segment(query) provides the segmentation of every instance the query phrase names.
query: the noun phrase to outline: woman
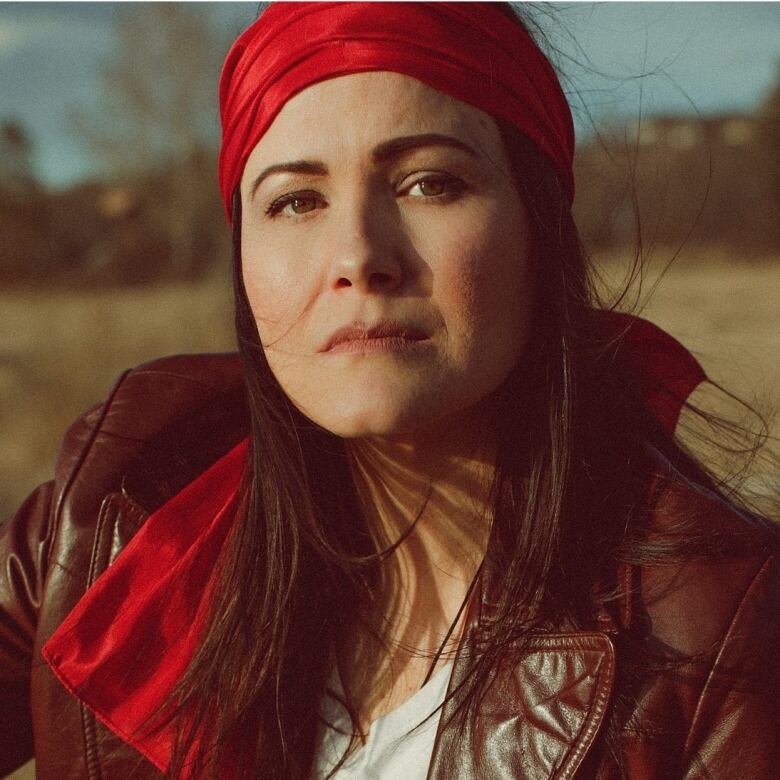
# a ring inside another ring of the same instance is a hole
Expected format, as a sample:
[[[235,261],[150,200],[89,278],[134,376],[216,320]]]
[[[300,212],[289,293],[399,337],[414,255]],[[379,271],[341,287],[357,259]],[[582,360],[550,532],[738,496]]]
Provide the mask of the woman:
[[[779,634],[773,598],[778,592],[777,533],[769,524],[728,504],[706,472],[672,437],[680,407],[704,375],[681,346],[646,322],[598,310],[571,216],[573,131],[568,107],[551,66],[508,7],[478,4],[327,4],[273,5],[235,42],[224,67],[220,92],[223,126],[220,184],[234,234],[240,366],[232,356],[171,357],[126,374],[101,406],[86,415],[68,434],[53,483],[38,490],[4,531],[2,648],[12,722],[2,760],[8,769],[29,757],[33,731],[39,773],[45,777],[399,777],[462,778],[771,777],[780,758],[775,742],[780,686],[773,656]]]

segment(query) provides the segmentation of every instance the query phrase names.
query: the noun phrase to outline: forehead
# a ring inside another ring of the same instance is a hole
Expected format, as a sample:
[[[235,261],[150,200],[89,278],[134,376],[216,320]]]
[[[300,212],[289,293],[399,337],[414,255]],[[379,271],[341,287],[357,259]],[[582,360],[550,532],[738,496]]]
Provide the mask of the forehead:
[[[496,122],[490,115],[408,76],[388,71],[373,71],[336,77],[310,86],[288,100],[250,156],[248,166],[255,162],[282,155],[286,158],[302,156],[337,154],[358,154],[389,138],[424,133],[440,133],[452,135],[491,157],[502,143]]]

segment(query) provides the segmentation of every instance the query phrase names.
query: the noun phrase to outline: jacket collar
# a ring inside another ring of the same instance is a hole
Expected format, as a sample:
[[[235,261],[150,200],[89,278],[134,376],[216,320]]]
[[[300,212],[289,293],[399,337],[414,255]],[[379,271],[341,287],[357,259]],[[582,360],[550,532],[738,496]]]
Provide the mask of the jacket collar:
[[[427,780],[448,780],[453,777],[474,779],[489,777],[496,780],[539,777],[566,780],[575,774],[596,737],[607,710],[613,689],[615,661],[612,643],[605,634],[597,632],[535,634],[524,642],[522,652],[516,655],[508,652],[481,701],[479,722],[474,722],[466,708],[458,708],[463,699],[461,686],[466,681],[474,654],[473,643],[467,634],[455,664],[450,682],[449,698],[442,712]]]
[[[168,767],[174,736],[169,727],[149,736],[147,726],[183,674],[197,646],[212,593],[213,575],[232,524],[235,502],[247,452],[245,439],[149,517],[117,558],[73,608],[42,649],[43,657],[65,688],[91,710],[100,721],[163,771]]]

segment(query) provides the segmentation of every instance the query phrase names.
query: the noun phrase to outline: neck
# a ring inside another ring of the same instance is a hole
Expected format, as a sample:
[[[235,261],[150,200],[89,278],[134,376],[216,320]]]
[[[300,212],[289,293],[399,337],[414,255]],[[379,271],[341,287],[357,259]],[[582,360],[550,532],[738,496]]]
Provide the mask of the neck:
[[[389,551],[380,568],[376,591],[367,598],[355,633],[346,638],[340,656],[340,676],[359,704],[363,724],[396,707],[455,655],[465,625],[465,600],[484,556],[492,524],[491,489],[495,467],[496,415],[493,407],[486,405],[409,437],[348,440],[347,449],[358,500],[381,550]]]
[[[347,446],[352,473],[362,510],[381,544],[388,546],[401,541],[396,552],[400,559],[419,560],[421,556],[434,559],[452,571],[472,572],[483,557],[491,522],[490,493],[494,471],[495,427],[491,409],[479,408],[459,416],[456,420],[449,419],[416,435],[399,438],[373,438],[348,441]]]
[[[397,545],[384,564],[379,595],[385,625],[376,627],[385,635],[409,637],[410,633],[419,632],[418,642],[436,648],[452,622],[483,559],[489,536],[492,518],[490,497],[494,468],[495,436],[495,413],[484,405],[454,419],[449,419],[414,436],[395,438],[350,440],[347,445],[353,477],[361,507],[382,550]]]

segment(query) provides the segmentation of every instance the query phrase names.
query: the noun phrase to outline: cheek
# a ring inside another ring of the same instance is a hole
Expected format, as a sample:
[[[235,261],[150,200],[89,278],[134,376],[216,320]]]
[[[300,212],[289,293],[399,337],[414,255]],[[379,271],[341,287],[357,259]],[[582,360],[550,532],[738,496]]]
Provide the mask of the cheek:
[[[286,338],[295,328],[305,310],[311,281],[306,278],[305,269],[298,268],[289,255],[250,236],[247,240],[241,239],[242,275],[249,302],[256,320],[261,341],[265,345],[273,344]]]
[[[434,274],[435,296],[443,310],[450,336],[467,349],[481,349],[495,354],[495,348],[516,343],[519,337],[522,341],[527,330],[533,296],[531,265],[526,225],[521,213],[499,211],[481,215],[475,222],[481,229],[468,229],[467,224],[451,233],[444,252],[439,253],[438,273]]]

